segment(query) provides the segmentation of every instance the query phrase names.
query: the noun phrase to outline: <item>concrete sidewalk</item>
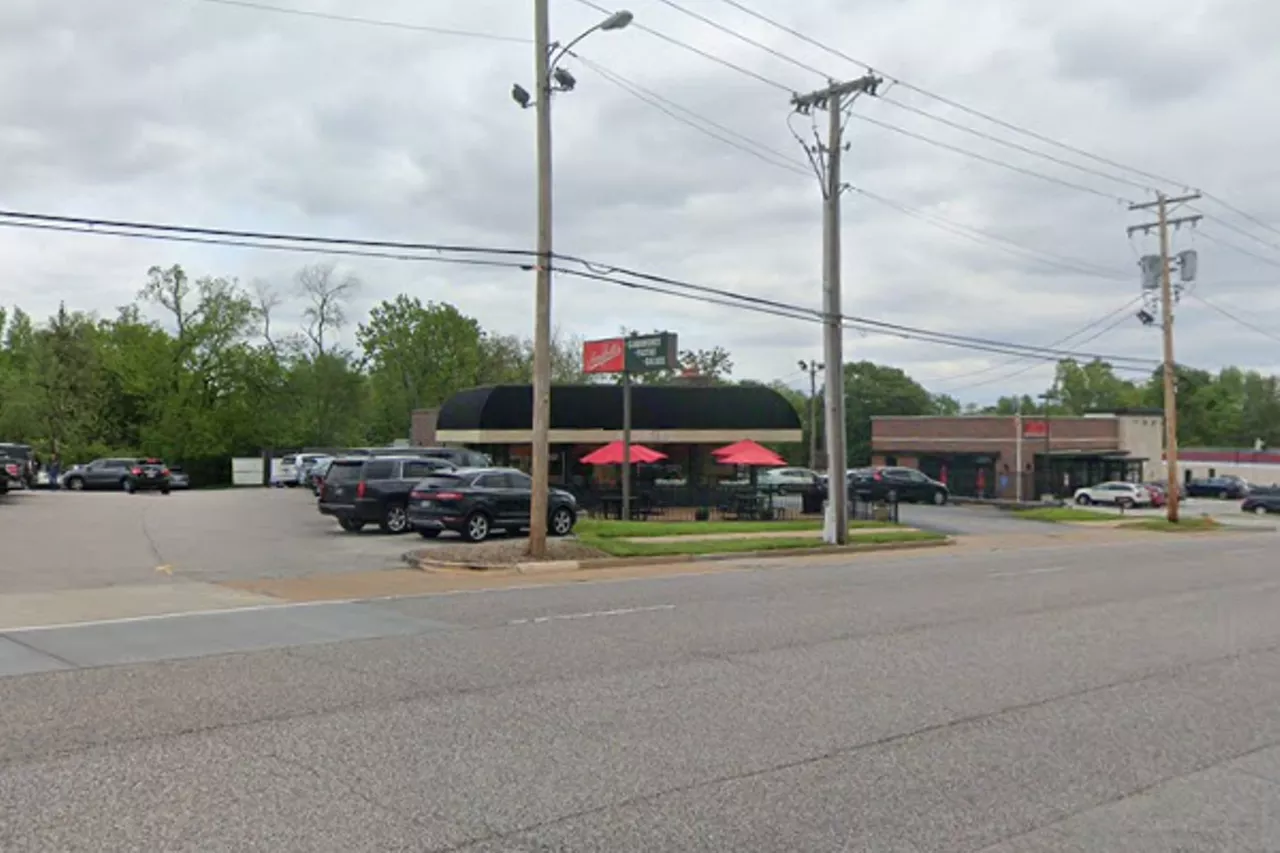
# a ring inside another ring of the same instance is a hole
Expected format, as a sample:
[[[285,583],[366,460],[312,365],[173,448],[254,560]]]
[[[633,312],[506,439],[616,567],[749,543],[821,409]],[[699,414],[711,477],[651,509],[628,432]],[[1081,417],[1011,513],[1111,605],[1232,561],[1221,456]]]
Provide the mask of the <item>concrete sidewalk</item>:
[[[276,599],[254,592],[213,584],[178,580],[153,584],[0,595],[0,632],[25,628],[187,613],[236,609],[274,603]]]

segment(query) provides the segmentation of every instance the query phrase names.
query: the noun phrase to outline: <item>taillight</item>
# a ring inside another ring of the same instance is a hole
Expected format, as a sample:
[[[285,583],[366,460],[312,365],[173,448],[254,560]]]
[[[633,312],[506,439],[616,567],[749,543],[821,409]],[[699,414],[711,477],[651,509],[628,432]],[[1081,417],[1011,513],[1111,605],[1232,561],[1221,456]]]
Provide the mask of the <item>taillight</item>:
[[[133,468],[131,473],[135,476],[140,476],[142,473],[142,469],[139,467]]]
[[[883,478],[881,472],[874,472],[872,476],[873,480],[877,481],[881,481]]]
[[[410,492],[410,499],[415,500],[424,500],[428,498],[428,493],[420,491],[415,490]]]
[[[463,499],[463,494],[456,492],[439,492],[432,495],[428,496],[438,501],[458,501]]]
[[[356,494],[356,498],[361,498],[365,497],[367,482],[362,480],[358,484]]]
[[[166,468],[162,470],[162,476],[166,477],[170,476],[170,470]]]

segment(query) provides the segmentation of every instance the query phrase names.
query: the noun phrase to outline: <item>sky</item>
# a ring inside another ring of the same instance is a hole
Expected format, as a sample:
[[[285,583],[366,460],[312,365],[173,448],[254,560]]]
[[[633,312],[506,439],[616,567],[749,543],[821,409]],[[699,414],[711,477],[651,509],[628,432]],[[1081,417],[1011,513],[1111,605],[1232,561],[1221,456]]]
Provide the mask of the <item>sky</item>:
[[[1230,364],[1280,374],[1280,230],[1280,117],[1267,108],[1280,75],[1280,5],[1271,0],[1080,0],[1067,4],[1010,0],[894,0],[875,4],[814,0],[741,0],[741,4],[874,68],[887,79],[877,98],[861,97],[851,106],[842,174],[842,289],[845,314],[939,332],[1155,361],[1161,337],[1134,317],[1140,295],[1138,257],[1159,250],[1155,236],[1126,237],[1126,228],[1154,218],[1127,205],[1196,188],[1208,194],[1173,215],[1205,214],[1201,226],[1173,231],[1173,251],[1197,250],[1200,276],[1177,307],[1177,360],[1210,370]],[[224,0],[6,0],[0,7],[0,210],[240,229],[529,249],[536,237],[534,115],[512,103],[511,84],[533,88],[532,5],[529,1],[263,0],[261,5],[408,25],[384,26],[280,12]],[[793,129],[812,141],[811,119],[791,115],[790,96],[866,70],[719,0],[626,0],[634,26],[588,36],[563,63],[578,85],[553,99],[556,251],[816,310],[822,303],[822,195]],[[182,264],[190,273],[265,283],[288,295],[297,270],[323,256],[0,227],[0,303],[46,318],[59,304],[108,316],[135,297],[152,265]],[[684,348],[724,347],[733,355],[736,377],[807,385],[797,361],[822,357],[821,328],[815,324],[579,279],[555,279],[553,321],[564,334],[608,338],[623,328],[674,330]],[[453,304],[497,333],[532,335],[533,273],[412,261],[334,257],[342,270],[361,279],[345,340],[372,305],[401,293]],[[848,329],[844,357],[899,366],[931,390],[978,402],[1047,388],[1053,364]],[[581,0],[551,0],[552,38],[565,42],[605,17]],[[297,323],[303,306],[295,297],[277,311],[276,324]],[[679,11],[683,7],[765,46],[754,46]],[[737,71],[667,40],[677,40],[738,67]],[[1045,139],[1105,158],[1090,159]]]

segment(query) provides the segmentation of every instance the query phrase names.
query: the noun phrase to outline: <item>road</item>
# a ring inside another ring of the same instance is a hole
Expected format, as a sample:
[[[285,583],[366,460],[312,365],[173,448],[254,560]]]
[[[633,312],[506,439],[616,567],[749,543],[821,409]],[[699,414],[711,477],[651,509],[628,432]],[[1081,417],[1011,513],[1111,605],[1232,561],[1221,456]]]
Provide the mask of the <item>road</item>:
[[[1080,544],[996,551],[971,547],[713,574],[352,603],[267,608],[228,614],[9,632],[0,656],[24,657],[30,674],[0,679],[0,848],[6,851],[153,850],[178,851],[902,851],[1260,851],[1280,848],[1280,578],[1271,533],[1142,538],[1104,547]]]

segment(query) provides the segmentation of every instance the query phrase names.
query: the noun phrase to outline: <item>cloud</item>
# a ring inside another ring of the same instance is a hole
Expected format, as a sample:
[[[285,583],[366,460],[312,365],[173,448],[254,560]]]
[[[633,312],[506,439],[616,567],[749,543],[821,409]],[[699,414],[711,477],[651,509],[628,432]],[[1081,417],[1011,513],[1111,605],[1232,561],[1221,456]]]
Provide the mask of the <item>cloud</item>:
[[[210,2],[7,0],[0,9],[0,207],[256,229],[529,248],[535,237],[533,115],[509,101],[513,81],[532,89],[532,45],[314,19]],[[1280,175],[1274,156],[1280,124],[1265,108],[1280,70],[1271,40],[1280,10],[1267,0],[1030,4],[1009,0],[904,0],[869,11],[830,0],[769,4],[747,4],[924,88],[1120,163],[1208,190],[1273,224],[1280,221]],[[634,29],[591,36],[567,62],[579,85],[554,101],[556,248],[592,259],[812,308],[821,306],[821,197],[787,120],[789,92],[821,87],[824,78],[650,0],[631,0],[637,21],[781,84],[780,90]],[[1137,256],[1154,251],[1154,239],[1124,232],[1145,215],[1126,209],[1155,180],[1009,132],[903,85],[890,85],[883,101],[859,100],[854,113],[996,161],[1101,191],[1103,197],[985,163],[857,118],[849,121],[844,180],[912,210],[907,214],[852,191],[844,196],[842,270],[846,313],[941,331],[1030,344],[1157,358],[1158,337],[1134,318],[1089,341],[1138,296]],[[287,283],[313,256],[0,229],[6,264],[0,300],[45,316],[59,303],[107,313],[133,297],[151,264],[183,263],[194,273]],[[732,351],[739,376],[800,382],[795,361],[822,353],[818,325],[558,276],[554,293],[555,324],[566,331],[597,337],[627,326],[673,329],[685,346],[724,345]],[[527,335],[532,327],[532,273],[353,258],[340,262],[366,282],[352,314],[400,292],[453,303],[500,332]],[[1280,318],[1280,239],[1206,198],[1204,236],[1178,231],[1174,243],[1201,253],[1200,294],[1267,329]],[[882,335],[848,332],[846,357],[895,363],[934,388],[977,400],[1044,388],[1053,366]],[[262,0],[301,9],[524,37],[533,22],[498,0],[426,8],[409,0],[387,0],[368,10],[333,0]],[[1211,369],[1230,363],[1270,370],[1277,346],[1188,298],[1178,309],[1178,359]],[[835,78],[857,76],[862,69],[718,2],[688,6]],[[596,23],[597,13],[572,0],[552,0],[554,32],[562,39]],[[901,104],[1091,169],[1058,164],[912,113]],[[590,62],[682,106],[663,111],[596,72]],[[917,214],[961,224],[1055,256],[941,228]],[[1249,250],[1266,261],[1210,241],[1209,234]],[[690,127],[701,116],[719,140]],[[816,128],[793,125],[809,141]]]

